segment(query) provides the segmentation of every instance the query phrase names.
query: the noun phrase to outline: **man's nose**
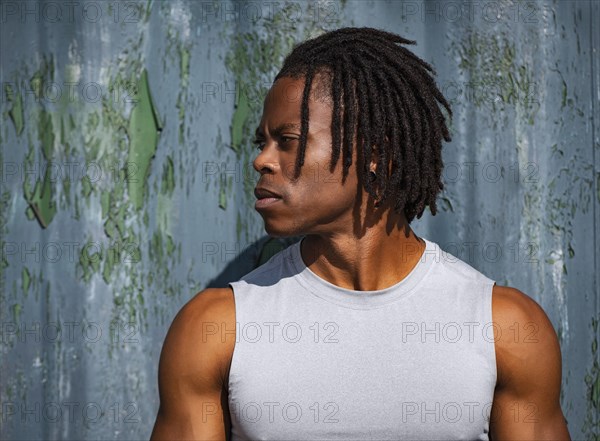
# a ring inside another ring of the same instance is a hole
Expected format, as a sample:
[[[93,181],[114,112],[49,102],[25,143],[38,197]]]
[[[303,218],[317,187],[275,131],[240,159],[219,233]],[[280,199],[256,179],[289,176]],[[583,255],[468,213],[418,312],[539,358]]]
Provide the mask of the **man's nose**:
[[[272,173],[278,168],[278,163],[274,155],[274,149],[270,148],[268,144],[265,144],[265,147],[259,153],[253,162],[253,166],[255,170],[261,174]]]

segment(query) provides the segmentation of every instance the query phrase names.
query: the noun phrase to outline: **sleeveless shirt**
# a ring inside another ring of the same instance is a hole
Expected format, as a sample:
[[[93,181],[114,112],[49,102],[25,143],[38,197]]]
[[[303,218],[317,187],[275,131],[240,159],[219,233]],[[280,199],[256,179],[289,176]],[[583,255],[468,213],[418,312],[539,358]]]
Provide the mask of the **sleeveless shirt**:
[[[388,288],[372,291],[355,291],[332,284],[309,269],[301,257],[299,241],[271,257],[266,263],[231,284],[234,294],[236,321],[236,338],[229,375],[228,394],[232,441],[251,440],[488,440],[490,414],[496,380],[496,364],[491,307],[493,281],[466,263],[441,249],[438,244],[423,238],[427,246],[415,267],[403,280]]]

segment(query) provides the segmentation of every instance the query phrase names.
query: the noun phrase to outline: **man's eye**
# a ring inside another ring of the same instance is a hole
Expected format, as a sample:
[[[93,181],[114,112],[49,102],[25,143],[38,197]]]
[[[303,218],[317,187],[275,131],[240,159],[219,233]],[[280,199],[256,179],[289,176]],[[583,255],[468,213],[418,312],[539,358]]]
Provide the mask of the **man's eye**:
[[[256,147],[258,150],[262,150],[264,147],[264,141],[263,141],[259,139],[254,139],[252,142]]]

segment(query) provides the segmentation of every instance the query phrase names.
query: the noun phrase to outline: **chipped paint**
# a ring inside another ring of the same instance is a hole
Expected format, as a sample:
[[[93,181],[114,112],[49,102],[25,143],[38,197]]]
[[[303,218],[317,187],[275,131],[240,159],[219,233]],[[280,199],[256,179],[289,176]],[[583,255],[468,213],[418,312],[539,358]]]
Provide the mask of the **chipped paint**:
[[[173,161],[171,157],[167,155],[166,161],[164,165],[161,186],[161,193],[166,194],[169,196],[172,196],[175,186],[174,173],[175,175]]]
[[[16,93],[13,89],[12,85],[7,83],[4,88],[6,99],[11,105],[11,107],[8,114],[15,128],[17,136],[20,136],[23,131],[24,126],[23,105],[21,93]]]
[[[476,30],[468,34],[459,42],[452,42],[451,50],[459,60],[458,68],[468,75],[468,91],[465,97],[478,108],[492,112],[504,112],[507,106],[522,106],[528,123],[532,125],[538,109],[536,84],[533,80],[532,66],[517,57],[515,44],[505,33],[483,33]]]
[[[128,193],[134,208],[139,211],[143,206],[146,189],[147,178],[150,170],[150,164],[156,152],[159,136],[162,126],[153,103],[148,83],[147,71],[144,69],[138,81],[136,90],[138,93],[136,97],[137,101],[129,119],[128,133],[130,139],[128,165],[135,167],[128,169],[132,175],[136,174],[135,179],[128,179]]]
[[[23,292],[26,296],[30,286],[31,281],[31,277],[29,271],[27,267],[24,267],[22,271],[22,286]]]
[[[46,228],[55,216],[57,209],[53,197],[53,183],[51,180],[51,172],[49,168],[47,168],[44,177],[43,182],[37,181],[32,192],[25,194],[26,200],[42,228]]]
[[[185,98],[187,94],[188,89],[190,62],[190,48],[179,42],[178,47],[178,52],[180,60],[180,89],[176,106],[178,110],[179,124],[179,143],[184,144],[185,124],[185,118],[186,102]]]

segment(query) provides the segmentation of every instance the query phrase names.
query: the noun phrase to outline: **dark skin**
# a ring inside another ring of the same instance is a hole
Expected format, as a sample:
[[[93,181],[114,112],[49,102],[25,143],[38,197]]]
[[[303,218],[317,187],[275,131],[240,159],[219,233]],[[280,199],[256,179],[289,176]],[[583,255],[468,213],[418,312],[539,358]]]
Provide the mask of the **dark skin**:
[[[257,133],[260,151],[253,164],[260,176],[258,184],[282,195],[281,200],[259,211],[264,220],[267,233],[274,236],[306,235],[301,252],[303,260],[310,269],[322,278],[341,287],[356,290],[379,290],[398,283],[415,267],[425,248],[425,242],[416,236],[402,215],[395,214],[388,203],[375,209],[373,200],[363,189],[354,165],[360,159],[355,150],[347,179],[343,181],[341,159],[331,171],[331,104],[325,99],[311,99],[309,104],[310,120],[305,161],[300,178],[293,180],[293,169],[300,136],[300,98],[304,79],[281,78],[273,86],[265,99],[262,118]],[[230,423],[227,399],[229,369],[235,343],[235,308],[232,289],[212,289],[202,291],[186,304],[175,318],[166,338],[161,355],[159,369],[160,406],[151,439],[201,439],[205,440],[230,439]],[[528,296],[514,288],[495,285],[492,296],[492,314],[495,325],[495,345],[497,368],[497,380],[491,413],[490,432],[492,440],[571,440],[560,405],[561,357],[557,336],[550,321],[540,306]],[[370,165],[371,171],[377,168],[376,156]]]

